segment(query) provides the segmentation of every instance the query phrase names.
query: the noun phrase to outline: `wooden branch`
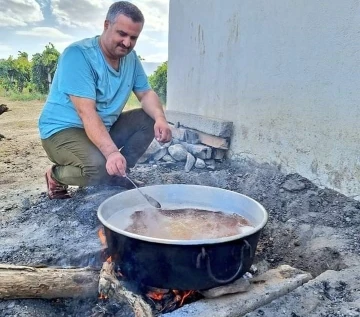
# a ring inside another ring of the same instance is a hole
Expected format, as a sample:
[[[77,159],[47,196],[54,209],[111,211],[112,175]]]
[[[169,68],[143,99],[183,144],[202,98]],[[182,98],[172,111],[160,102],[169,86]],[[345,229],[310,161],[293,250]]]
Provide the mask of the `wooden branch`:
[[[102,295],[100,296],[114,299],[119,302],[126,300],[131,307],[136,317],[153,317],[152,309],[149,304],[144,301],[142,297],[127,290],[118,279],[115,274],[114,268],[115,264],[112,262],[104,262],[100,274],[98,293]]]
[[[67,269],[46,267],[47,268],[38,268],[23,266],[0,264],[0,299],[40,298],[46,299],[61,298],[84,298],[96,296],[99,278],[99,271],[86,268]]]
[[[212,147],[215,148],[226,150],[229,148],[229,143],[227,139],[221,137],[215,136],[202,132],[195,130],[189,129],[192,131],[196,132],[198,135],[201,143]]]

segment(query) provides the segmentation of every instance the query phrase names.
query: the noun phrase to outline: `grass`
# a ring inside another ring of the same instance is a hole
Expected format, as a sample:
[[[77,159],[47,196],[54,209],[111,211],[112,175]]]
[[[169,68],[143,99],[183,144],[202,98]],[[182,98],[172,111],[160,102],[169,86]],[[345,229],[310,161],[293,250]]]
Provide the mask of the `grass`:
[[[14,101],[35,101],[33,100],[45,101],[47,96],[40,93],[12,93],[8,96],[7,96],[9,100]]]
[[[0,97],[2,97],[10,101],[38,101],[45,102],[47,97],[48,96],[37,92],[31,92],[25,91],[22,93],[11,91],[6,92],[4,89],[0,88]],[[126,104],[125,109],[125,110],[129,110],[141,107],[140,103],[134,93],[131,93],[131,94]]]
[[[140,108],[141,105],[134,93],[131,93],[131,94],[128,100],[124,109],[125,110],[131,110],[136,108]]]
[[[15,91],[9,90],[11,91],[7,91],[2,87],[0,85],[0,96],[5,98],[10,101],[45,101],[47,96],[38,92],[29,92],[29,90],[25,88],[23,92],[22,93]]]

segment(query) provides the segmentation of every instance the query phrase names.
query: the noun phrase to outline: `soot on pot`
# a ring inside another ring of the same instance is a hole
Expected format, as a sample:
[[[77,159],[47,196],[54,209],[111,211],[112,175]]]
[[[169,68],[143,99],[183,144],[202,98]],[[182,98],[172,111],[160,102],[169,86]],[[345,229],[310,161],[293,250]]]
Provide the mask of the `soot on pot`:
[[[205,210],[184,208],[186,209],[166,210],[139,210],[134,212],[131,216],[131,223],[124,229],[126,231],[144,236],[162,239],[179,240],[214,239],[232,236],[240,234],[254,228],[249,221],[243,217],[235,213],[231,214],[218,211],[211,211]],[[117,221],[121,221],[121,213],[116,213],[111,220],[115,226]]]

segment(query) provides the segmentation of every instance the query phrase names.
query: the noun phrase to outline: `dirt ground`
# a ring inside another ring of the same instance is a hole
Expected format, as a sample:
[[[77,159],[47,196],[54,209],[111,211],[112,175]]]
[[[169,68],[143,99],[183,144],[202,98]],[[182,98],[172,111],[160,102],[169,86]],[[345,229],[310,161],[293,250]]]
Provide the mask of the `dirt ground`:
[[[134,177],[143,181],[148,185],[177,183],[214,186],[242,193],[260,202],[269,213],[269,222],[263,231],[257,252],[256,263],[261,261],[272,267],[282,264],[288,264],[312,273],[315,277],[327,270],[339,270],[360,265],[360,238],[358,233],[360,222],[360,203],[327,188],[320,188],[298,174],[284,175],[274,166],[266,164],[259,165],[251,160],[219,162],[215,171],[195,169],[185,174],[183,163],[151,165],[138,165],[132,173]],[[30,265],[83,266],[95,264],[101,248],[97,233],[100,224],[96,216],[96,209],[102,201],[124,189],[123,188],[102,186],[77,189],[73,189],[73,198],[65,201],[49,201],[45,194],[44,171],[50,164],[40,144],[36,125],[42,102],[10,102],[0,98],[0,103],[6,103],[11,111],[0,115],[0,134],[6,136],[0,142],[0,263],[26,264]],[[0,316],[48,316],[90,316],[97,299],[85,300],[0,300]],[[336,316],[337,307],[323,308],[329,310],[323,316]],[[289,313],[281,316],[294,316],[289,309]],[[343,316],[360,316],[360,310],[358,315],[340,315]]]
[[[40,192],[45,192],[44,175],[46,167],[49,166],[49,161],[41,146],[37,125],[37,120],[43,103],[39,101],[23,102],[12,102],[0,97],[0,104],[8,104],[10,111],[3,113],[0,117],[0,133],[5,137],[0,142],[0,209],[2,221],[9,216],[9,209],[13,212],[22,208],[23,204],[29,204],[38,198]]]

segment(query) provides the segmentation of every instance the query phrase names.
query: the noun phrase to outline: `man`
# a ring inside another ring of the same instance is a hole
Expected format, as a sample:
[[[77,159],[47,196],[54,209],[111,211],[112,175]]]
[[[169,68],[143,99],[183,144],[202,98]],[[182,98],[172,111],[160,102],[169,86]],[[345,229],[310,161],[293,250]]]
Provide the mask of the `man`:
[[[39,128],[42,144],[49,158],[55,164],[45,173],[49,199],[61,199],[70,197],[67,191],[67,185],[85,186],[111,182],[115,178],[119,179],[119,184],[128,187],[127,179],[123,177],[147,149],[154,137],[160,142],[168,142],[171,138],[171,132],[158,97],[150,87],[145,73],[135,51],[133,49],[142,30],[144,22],[143,14],[136,6],[126,1],[119,1],[111,5],[107,14],[102,35],[74,43],[65,49],[60,57],[50,92],[39,119]],[[121,113],[123,108],[132,90],[141,103],[142,108]]]

